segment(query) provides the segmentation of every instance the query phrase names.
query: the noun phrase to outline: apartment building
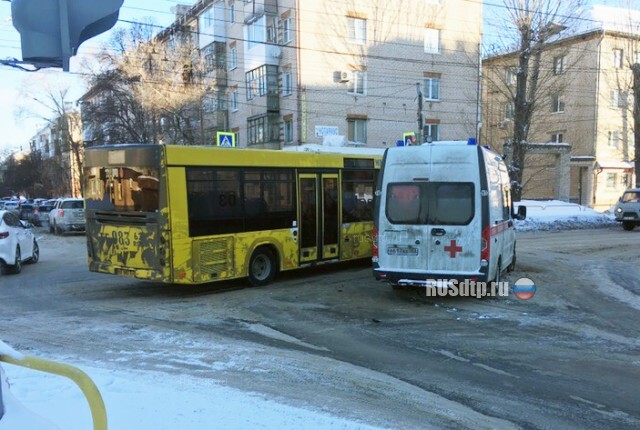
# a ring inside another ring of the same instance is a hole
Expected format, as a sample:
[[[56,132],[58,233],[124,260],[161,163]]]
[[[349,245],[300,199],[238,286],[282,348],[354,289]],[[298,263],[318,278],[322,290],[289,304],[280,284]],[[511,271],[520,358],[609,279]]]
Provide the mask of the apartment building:
[[[447,0],[409,0],[394,2],[352,0],[304,2],[292,0],[269,0],[239,1],[226,2],[229,111],[229,127],[238,133],[241,145],[270,148],[306,143],[321,143],[331,136],[342,136],[354,145],[393,146],[404,132],[422,132],[432,140],[466,139],[475,136],[478,112],[478,85],[482,11],[480,1]],[[418,130],[417,83],[424,99],[423,130]]]
[[[524,174],[524,197],[538,199],[561,198],[602,210],[611,208],[626,188],[632,185],[634,178],[633,102],[631,65],[640,60],[639,34],[602,27],[557,40],[544,47],[542,55],[541,79],[528,141],[532,143],[531,155],[527,156],[527,163]],[[515,85],[516,53],[490,57],[484,60],[483,120],[482,141],[501,151],[513,134],[513,92]]]
[[[29,142],[30,153],[39,153],[43,161],[43,174],[48,183],[52,184],[53,189],[44,190],[51,195],[62,195],[76,197],[82,197],[81,175],[81,167],[84,156],[82,137],[82,127],[79,112],[73,111],[57,117],[50,121],[39,129]]]

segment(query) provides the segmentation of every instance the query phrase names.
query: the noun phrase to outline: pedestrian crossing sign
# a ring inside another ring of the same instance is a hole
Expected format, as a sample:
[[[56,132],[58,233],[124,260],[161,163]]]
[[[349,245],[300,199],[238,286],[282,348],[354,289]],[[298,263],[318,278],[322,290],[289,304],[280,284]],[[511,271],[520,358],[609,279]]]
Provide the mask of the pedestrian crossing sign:
[[[222,147],[236,147],[236,144],[235,133],[227,132],[217,132],[217,146]]]

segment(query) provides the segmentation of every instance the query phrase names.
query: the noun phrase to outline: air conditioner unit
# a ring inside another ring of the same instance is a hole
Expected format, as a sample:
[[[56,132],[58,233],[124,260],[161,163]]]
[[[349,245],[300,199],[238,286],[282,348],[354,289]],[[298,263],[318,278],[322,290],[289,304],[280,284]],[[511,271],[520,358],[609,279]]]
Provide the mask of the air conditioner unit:
[[[335,71],[333,76],[335,84],[336,83],[344,83],[349,82],[350,78],[348,77],[350,76],[349,72],[343,71]]]

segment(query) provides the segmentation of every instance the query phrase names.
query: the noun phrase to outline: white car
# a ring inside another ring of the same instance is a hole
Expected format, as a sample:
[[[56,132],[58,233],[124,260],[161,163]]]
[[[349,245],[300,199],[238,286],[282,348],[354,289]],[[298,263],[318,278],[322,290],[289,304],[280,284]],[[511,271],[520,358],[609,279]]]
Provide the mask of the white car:
[[[49,213],[49,232],[56,234],[62,234],[69,231],[85,231],[86,223],[84,213],[84,200],[76,198],[65,198],[57,200],[53,208]]]
[[[23,263],[37,263],[39,259],[39,246],[31,228],[28,228],[26,223],[21,222],[15,213],[3,210],[0,213],[0,263],[3,274],[15,274],[21,271]]]

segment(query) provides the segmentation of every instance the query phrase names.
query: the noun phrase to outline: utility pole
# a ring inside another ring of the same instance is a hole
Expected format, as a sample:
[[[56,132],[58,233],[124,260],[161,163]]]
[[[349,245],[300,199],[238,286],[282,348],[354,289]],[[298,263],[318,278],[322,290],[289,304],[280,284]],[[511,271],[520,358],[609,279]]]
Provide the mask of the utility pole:
[[[419,81],[416,85],[418,104],[417,118],[418,126],[418,132],[416,133],[417,141],[419,145],[423,143],[423,112],[422,114],[423,106],[423,98]]]

